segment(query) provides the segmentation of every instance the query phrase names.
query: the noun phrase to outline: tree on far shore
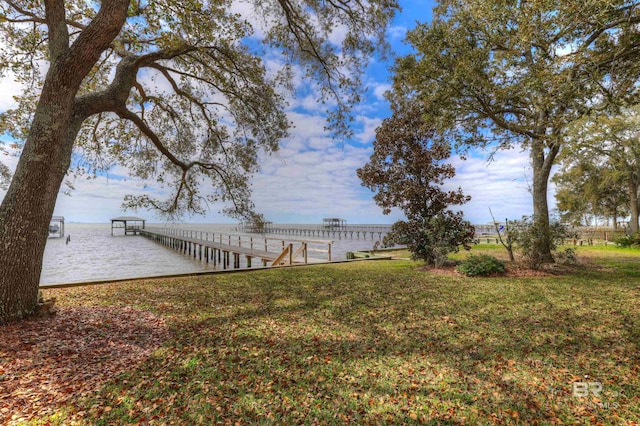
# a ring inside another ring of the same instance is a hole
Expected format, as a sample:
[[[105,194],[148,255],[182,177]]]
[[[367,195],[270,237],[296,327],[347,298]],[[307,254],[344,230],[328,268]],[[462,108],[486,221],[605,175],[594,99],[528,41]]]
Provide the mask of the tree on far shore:
[[[312,0],[248,0],[242,5],[252,7],[259,28],[255,28],[234,10],[238,3],[230,0],[212,2],[103,0],[97,3],[80,0],[8,0],[0,3],[0,73],[12,72],[25,91],[17,100],[17,107],[0,115],[0,131],[20,142],[20,160],[0,208],[0,323],[31,315],[36,310],[40,274],[48,227],[60,188],[67,173],[99,173],[117,164],[126,167],[134,177],[156,181],[170,194],[166,200],[147,196],[126,198],[124,206],[153,208],[169,216],[185,211],[204,212],[208,204],[225,201],[233,205],[231,213],[238,215],[252,214],[247,177],[259,168],[259,153],[276,151],[279,141],[289,133],[282,88],[292,90],[295,76],[302,75],[316,86],[319,101],[333,105],[328,124],[335,134],[347,134],[351,106],[358,101],[361,90],[359,75],[378,46],[384,46],[385,28],[397,9],[395,0],[319,2]],[[276,72],[267,71],[263,56],[267,51],[276,52],[270,59],[282,62]],[[333,44],[337,34],[343,34],[342,45]],[[6,168],[0,168],[0,177],[6,178]]]

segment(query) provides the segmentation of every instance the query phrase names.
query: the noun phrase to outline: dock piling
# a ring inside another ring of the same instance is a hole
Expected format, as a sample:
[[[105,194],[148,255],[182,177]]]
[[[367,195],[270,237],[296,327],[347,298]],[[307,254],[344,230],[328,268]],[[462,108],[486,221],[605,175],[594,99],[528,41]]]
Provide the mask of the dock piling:
[[[297,262],[306,264],[310,262],[308,251],[324,252],[331,260],[331,241],[295,240],[274,239],[264,238],[264,250],[256,249],[263,246],[252,236],[232,235],[219,234],[218,243],[213,233],[210,240],[208,232],[187,230],[180,230],[161,228],[157,229],[151,228],[137,230],[141,235],[193,258],[203,261],[203,256],[206,263],[213,262],[213,266],[218,266],[224,269],[242,267],[241,256],[245,256],[245,264],[247,268],[252,268],[253,258],[259,258],[265,267],[271,262],[271,266],[284,265],[291,265]],[[329,250],[309,249],[309,243],[320,244],[326,244]],[[294,252],[294,242],[296,247]]]

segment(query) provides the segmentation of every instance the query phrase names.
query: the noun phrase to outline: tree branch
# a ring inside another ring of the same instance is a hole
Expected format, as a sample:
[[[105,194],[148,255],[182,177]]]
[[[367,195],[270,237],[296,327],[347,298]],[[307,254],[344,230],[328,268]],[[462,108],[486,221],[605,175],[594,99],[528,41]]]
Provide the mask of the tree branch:
[[[134,113],[123,106],[115,109],[114,112],[121,118],[131,121],[153,144],[167,159],[184,171],[189,169],[189,166],[180,160],[172,153],[168,149],[162,142],[152,129],[139,117]]]
[[[102,54],[111,44],[120,32],[125,22],[129,5],[129,0],[103,0],[100,8],[97,14],[76,39],[69,49],[68,61],[64,64],[78,72],[71,73],[69,77],[82,78],[78,81],[73,81],[72,84],[80,84],[81,80],[90,71],[93,66],[99,59]]]
[[[495,122],[498,126],[506,130],[522,135],[535,139],[539,139],[542,135],[527,129],[521,126],[515,125],[505,120],[499,115],[494,112],[489,104],[480,96],[476,94],[474,97],[477,102],[478,102],[480,107],[478,111]]]
[[[66,24],[64,0],[44,0],[45,7],[46,21],[48,29],[49,47],[49,51],[52,63],[55,63],[60,56],[66,53],[69,47],[69,36],[67,26]]]
[[[38,16],[34,13],[20,7],[15,1],[9,0],[4,1],[10,6],[17,12],[25,16],[30,18],[26,22],[33,22],[43,24],[47,23],[46,19],[41,18],[43,17]],[[21,20],[20,22],[25,22]]]

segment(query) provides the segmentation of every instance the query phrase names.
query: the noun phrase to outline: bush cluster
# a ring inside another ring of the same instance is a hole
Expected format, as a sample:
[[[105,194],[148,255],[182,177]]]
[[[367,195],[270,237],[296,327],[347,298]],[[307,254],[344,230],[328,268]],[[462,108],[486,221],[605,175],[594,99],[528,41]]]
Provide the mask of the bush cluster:
[[[640,233],[637,233],[633,235],[626,235],[622,237],[615,240],[615,242],[616,246],[621,247],[636,247],[640,246]]]
[[[403,221],[399,221],[393,224],[392,229],[383,239],[383,246],[388,247],[396,245],[405,245],[411,253],[414,260],[422,260],[428,265],[439,267],[446,263],[448,254],[458,252],[461,246],[468,250],[474,239],[474,228],[469,222],[464,220],[461,212],[455,213],[447,210],[438,213],[431,217],[426,217]]]
[[[475,255],[471,254],[457,267],[457,271],[467,276],[486,276],[494,274],[505,273],[505,262],[501,261],[494,257],[489,255]]]
[[[548,247],[554,252],[567,240],[577,237],[576,231],[557,221],[552,221],[547,228],[539,222],[535,221],[533,217],[524,216],[521,221],[513,221],[509,234],[515,248],[520,254],[525,265],[529,268],[534,270],[539,269],[542,264],[549,260],[544,257],[544,250],[541,248]]]

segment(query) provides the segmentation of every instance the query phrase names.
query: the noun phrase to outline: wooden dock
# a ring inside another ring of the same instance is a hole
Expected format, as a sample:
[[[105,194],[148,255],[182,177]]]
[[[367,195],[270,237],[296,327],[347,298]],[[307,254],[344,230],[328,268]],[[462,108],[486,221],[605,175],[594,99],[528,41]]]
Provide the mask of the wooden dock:
[[[259,260],[263,266],[276,266],[313,263],[325,261],[331,261],[331,247],[332,241],[322,240],[288,240],[256,237],[243,235],[236,235],[179,229],[165,228],[147,228],[138,230],[139,234],[185,254],[208,263],[213,262],[214,266],[219,266],[223,269],[233,268],[238,269],[241,264],[241,257],[245,256],[247,268],[251,268],[253,259]],[[327,260],[308,257],[309,252],[325,253]],[[316,246],[327,246],[327,249],[321,249]]]
[[[385,226],[347,225],[336,227],[327,227],[320,225],[310,225],[280,226],[269,223],[267,226],[262,227],[258,230],[244,224],[239,224],[237,230],[241,232],[258,233],[265,235],[273,234],[278,235],[288,235],[306,237],[331,238],[340,240],[345,239],[381,240],[391,229],[391,225]]]

